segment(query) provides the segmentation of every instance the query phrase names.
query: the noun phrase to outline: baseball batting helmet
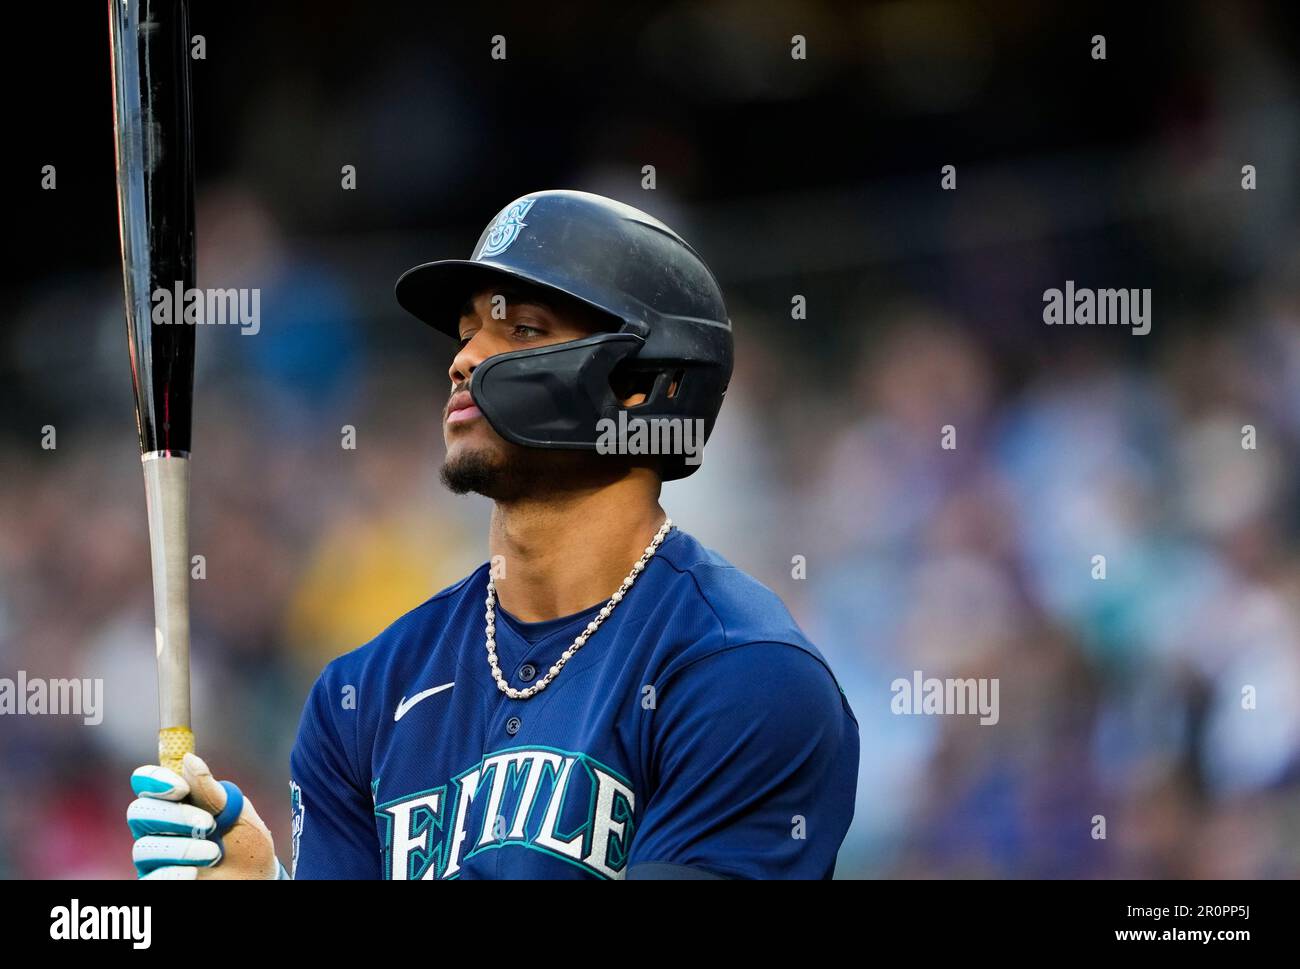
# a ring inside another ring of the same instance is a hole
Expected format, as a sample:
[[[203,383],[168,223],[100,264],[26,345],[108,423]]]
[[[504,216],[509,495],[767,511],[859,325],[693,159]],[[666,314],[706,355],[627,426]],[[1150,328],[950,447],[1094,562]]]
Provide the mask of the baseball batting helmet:
[[[537,448],[596,450],[600,420],[618,420],[620,412],[647,420],[702,420],[705,441],[713,429],[733,368],[733,332],[717,281],[696,251],[664,223],[630,206],[597,195],[556,189],[527,195],[508,204],[483,231],[469,260],[442,260],[411,268],[396,282],[397,301],[413,315],[458,340],[461,308],[476,293],[510,278],[557,291],[613,317],[613,330],[573,341],[493,355],[476,367],[469,386],[473,400],[498,435],[518,445]],[[665,481],[685,477],[696,469],[679,454],[662,457],[660,471]],[[625,408],[615,387],[630,384],[646,392],[645,402]]]

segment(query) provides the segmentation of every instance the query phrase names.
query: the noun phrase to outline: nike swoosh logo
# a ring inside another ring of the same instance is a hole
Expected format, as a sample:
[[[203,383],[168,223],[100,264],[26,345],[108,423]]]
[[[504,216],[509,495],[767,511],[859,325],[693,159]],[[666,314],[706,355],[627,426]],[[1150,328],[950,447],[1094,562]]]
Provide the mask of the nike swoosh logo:
[[[396,709],[394,717],[394,722],[398,721],[416,704],[428,697],[453,687],[455,682],[450,682],[421,692],[408,699],[403,697]]]

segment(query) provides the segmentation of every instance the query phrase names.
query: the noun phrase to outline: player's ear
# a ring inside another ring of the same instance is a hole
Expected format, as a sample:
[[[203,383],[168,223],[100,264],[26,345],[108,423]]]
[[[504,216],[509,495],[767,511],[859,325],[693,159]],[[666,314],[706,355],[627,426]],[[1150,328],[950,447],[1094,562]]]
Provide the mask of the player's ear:
[[[638,406],[648,400],[654,386],[656,374],[648,371],[636,371],[617,367],[610,378],[610,385],[616,397],[623,406],[630,408]]]

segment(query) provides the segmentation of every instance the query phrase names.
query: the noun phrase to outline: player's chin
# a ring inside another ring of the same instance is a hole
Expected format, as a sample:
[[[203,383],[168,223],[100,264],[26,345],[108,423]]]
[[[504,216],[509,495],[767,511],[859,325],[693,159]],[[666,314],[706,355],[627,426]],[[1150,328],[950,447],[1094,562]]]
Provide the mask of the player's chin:
[[[494,442],[474,441],[453,439],[448,442],[447,453],[440,473],[443,484],[455,494],[478,493],[493,498],[505,470],[506,459],[500,446]]]

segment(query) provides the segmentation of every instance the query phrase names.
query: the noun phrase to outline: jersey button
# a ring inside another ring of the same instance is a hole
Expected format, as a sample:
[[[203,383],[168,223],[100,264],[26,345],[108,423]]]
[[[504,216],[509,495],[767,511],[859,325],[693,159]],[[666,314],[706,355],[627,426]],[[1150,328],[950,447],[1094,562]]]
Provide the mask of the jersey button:
[[[506,724],[506,730],[508,734],[513,735],[517,734],[522,724],[520,718],[516,717],[511,717]]]
[[[519,671],[519,678],[524,682],[530,682],[535,678],[537,671],[535,667],[531,664],[525,664]]]

